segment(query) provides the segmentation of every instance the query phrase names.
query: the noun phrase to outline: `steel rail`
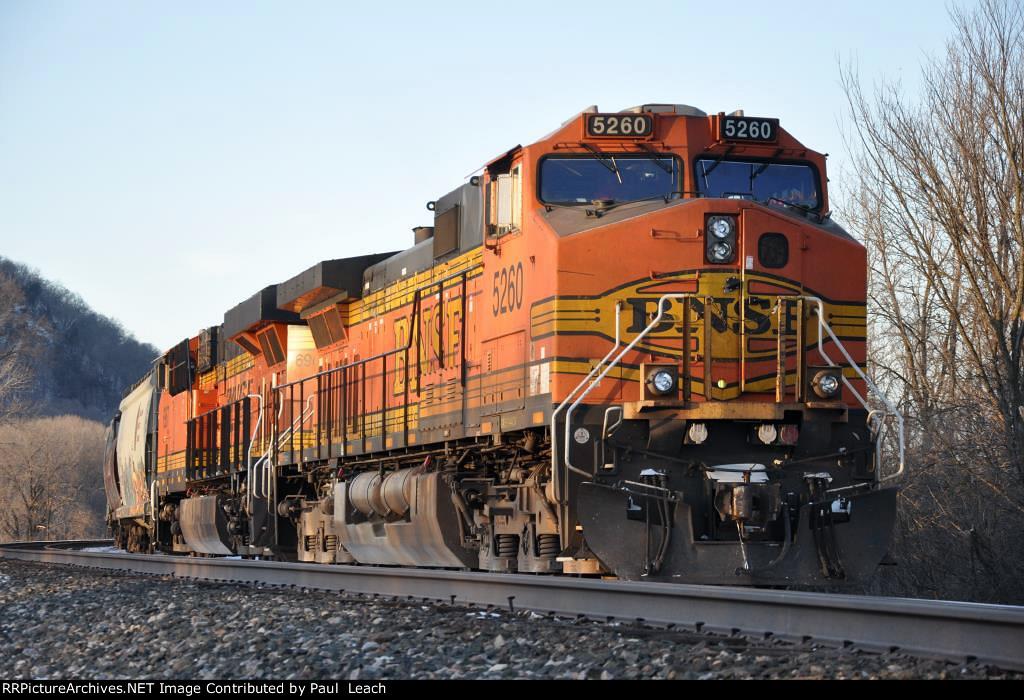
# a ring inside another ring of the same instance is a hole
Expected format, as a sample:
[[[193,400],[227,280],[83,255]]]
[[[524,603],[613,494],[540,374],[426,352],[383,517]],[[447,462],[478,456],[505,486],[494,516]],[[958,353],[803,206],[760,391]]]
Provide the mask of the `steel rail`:
[[[913,655],[963,662],[973,660],[1009,670],[1024,671],[1024,607],[972,603],[681,584],[611,581],[567,577],[386,567],[273,562],[248,560],[76,551],[75,547],[107,544],[111,541],[19,543],[0,545],[0,558],[24,560],[216,581],[287,586],[417,600],[438,600],[592,618],[627,620],[723,633],[820,643],[882,652],[898,650]]]

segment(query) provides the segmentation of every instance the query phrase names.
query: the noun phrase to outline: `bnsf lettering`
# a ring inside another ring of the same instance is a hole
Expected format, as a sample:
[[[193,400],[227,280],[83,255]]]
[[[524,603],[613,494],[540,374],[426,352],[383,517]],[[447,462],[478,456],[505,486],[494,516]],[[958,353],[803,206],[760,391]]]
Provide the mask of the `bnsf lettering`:
[[[412,347],[407,355],[412,370],[408,380],[410,393],[418,392],[417,378],[418,374],[426,374],[457,366],[461,360],[463,301],[461,297],[454,297],[432,306],[421,308],[418,332],[412,336]],[[406,354],[400,353],[396,355],[393,388],[393,395],[404,394],[407,377]],[[411,318],[400,318],[394,322],[395,348],[405,347],[409,341]]]
[[[740,315],[739,301],[732,297],[712,297],[711,322],[713,331],[717,333],[739,333]],[[771,302],[768,298],[746,297],[745,302],[745,332],[750,335],[763,335],[772,331],[772,320],[770,314]],[[657,314],[657,300],[649,298],[631,298],[626,300],[631,310],[631,324],[625,332],[636,334],[642,332]],[[653,335],[669,332],[680,325],[683,303],[678,300],[671,300],[663,321],[651,331]],[[785,334],[793,334],[795,330],[795,312],[791,305],[786,305],[783,319]],[[705,316],[705,305],[703,300],[692,299],[690,303],[692,312],[691,322],[702,320]]]

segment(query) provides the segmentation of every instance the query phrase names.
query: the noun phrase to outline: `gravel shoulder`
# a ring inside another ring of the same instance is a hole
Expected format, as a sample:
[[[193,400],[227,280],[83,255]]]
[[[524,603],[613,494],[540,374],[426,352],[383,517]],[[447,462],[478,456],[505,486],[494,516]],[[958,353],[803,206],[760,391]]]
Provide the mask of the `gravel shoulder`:
[[[978,664],[954,664],[891,654],[875,654],[766,640],[754,640],[632,625],[546,617],[531,613],[353,597],[335,593],[202,582],[0,559],[0,677],[7,679],[300,679],[333,678],[357,680],[488,678],[640,679],[854,678],[863,679],[1024,678],[1024,674],[1011,673]]]

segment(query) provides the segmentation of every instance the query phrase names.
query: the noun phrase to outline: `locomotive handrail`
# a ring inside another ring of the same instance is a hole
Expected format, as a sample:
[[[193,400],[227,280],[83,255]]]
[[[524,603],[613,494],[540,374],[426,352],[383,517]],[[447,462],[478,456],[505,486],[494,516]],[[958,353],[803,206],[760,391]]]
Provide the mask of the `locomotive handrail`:
[[[665,302],[674,299],[680,299],[704,296],[696,293],[674,293],[664,295],[659,300],[657,314],[647,327],[612,359],[597,378],[592,378],[597,369],[608,357],[614,353],[620,343],[618,337],[619,331],[618,314],[616,321],[617,344],[609,353],[577,386],[563,404],[567,401],[590,380],[590,385],[580,394],[566,412],[564,460],[565,464],[565,483],[568,484],[570,470],[584,476],[593,476],[571,464],[570,455],[571,415],[578,406],[611,370],[619,364],[625,356],[629,352],[660,323],[666,311]],[[553,442],[553,464],[555,464],[556,453]],[[621,306],[617,305],[617,314]],[[688,323],[688,319],[684,319],[684,324]],[[551,423],[554,427],[554,415]],[[688,347],[685,352],[689,351]]]
[[[590,477],[591,475],[572,464],[570,456],[571,420],[572,414],[579,405],[612,369],[620,364],[623,358],[644,338],[660,324],[667,310],[666,303],[672,300],[704,297],[698,293],[674,293],[661,296],[658,302],[658,310],[652,321],[623,349],[609,361],[621,342],[618,336],[618,316],[616,326],[616,345],[590,372],[558,407],[552,415],[552,461],[553,469],[557,467],[557,453],[555,441],[555,419],[566,403],[576,397],[566,412],[564,443],[565,481],[567,485],[570,472]],[[814,303],[819,326],[818,341],[818,352],[830,366],[841,367],[824,351],[824,339],[822,331],[826,333],[852,368],[883,403],[887,409],[880,419],[876,440],[880,440],[886,417],[891,416],[896,421],[898,430],[899,465],[894,474],[882,477],[880,460],[875,479],[879,485],[901,476],[905,471],[905,437],[903,417],[872,380],[863,372],[825,320],[824,303],[820,298],[808,295],[798,295],[790,298],[802,298]],[[869,410],[868,421],[869,427],[879,411],[871,411],[870,406],[845,376],[840,373],[842,381],[865,409]],[[595,377],[597,370],[607,362],[607,366]],[[684,324],[689,323],[689,319],[683,319]]]
[[[897,424],[899,460],[897,472],[882,478],[880,461],[876,460],[878,467],[876,477],[878,485],[901,477],[905,471],[905,427],[902,415],[885,395],[852,358],[842,343],[825,320],[824,303],[820,298],[804,294],[803,298],[813,302],[816,306],[819,328],[825,331],[852,368],[886,407],[880,420],[876,440],[880,441],[886,418],[892,416]],[[859,394],[845,376],[840,374],[842,381],[858,400],[864,408],[868,410],[868,425],[871,425],[872,418],[881,411],[872,410],[866,399]],[[833,367],[841,366],[825,354],[822,333],[818,333],[818,350],[821,357]]]
[[[262,418],[263,408],[262,396],[256,395],[249,395],[249,397],[258,397],[260,402],[260,413],[257,423],[256,430],[254,430],[247,457],[247,479],[249,486],[249,503],[251,511],[253,497],[258,497],[265,500],[269,499],[269,486],[258,494],[255,493],[256,484],[254,482],[257,467],[264,464],[264,485],[268,483],[267,465],[269,465],[269,458],[274,448],[274,444],[288,435],[276,437],[266,451],[261,454],[254,463],[251,463],[251,450]],[[305,410],[296,420],[304,419]],[[277,415],[279,416],[283,411],[283,403]]]
[[[273,388],[277,391],[326,375],[348,369],[406,351],[411,348],[414,333],[410,331],[409,338],[405,346],[380,353],[370,357],[359,359],[347,364],[327,369],[305,377],[281,384]],[[423,285],[415,290],[414,296],[422,300],[422,292],[428,290],[452,280],[462,277],[483,266],[482,264],[477,264],[464,270]],[[414,310],[419,307],[414,304]]]
[[[571,416],[575,409],[612,369],[620,363],[625,356],[630,351],[659,324],[666,310],[665,302],[674,299],[695,298],[705,296],[697,293],[674,293],[663,295],[658,301],[658,312],[650,324],[613,359],[599,376],[592,380],[590,385],[574,402],[569,408],[566,415],[564,460],[567,468],[567,479],[569,469],[588,477],[593,475],[572,465],[570,459],[570,446],[569,442],[570,432]],[[580,383],[580,387],[587,382],[591,374]],[[683,319],[684,324],[688,323],[688,319]],[[683,352],[689,352],[688,348]],[[706,353],[711,349],[706,349]]]
[[[317,373],[276,386],[273,390],[277,392],[290,387],[331,374],[354,368],[361,365],[388,357],[395,354],[405,351],[407,347],[401,347],[384,352],[370,357],[359,359],[347,364],[323,370]]]
[[[410,331],[404,345],[369,357],[363,358],[278,385],[272,389],[277,394],[298,386],[301,394],[302,385],[307,382],[316,382],[317,386],[311,390],[320,392],[320,380],[326,377],[342,376],[340,388],[342,416],[346,416],[345,409],[350,389],[346,379],[350,370],[356,371],[378,361],[382,362],[382,382],[387,374],[388,358],[404,354],[405,362],[401,370],[405,372],[405,400],[402,419],[407,441],[409,428],[408,394],[410,383],[409,374],[414,364],[417,387],[420,380],[420,359],[418,351],[415,363],[410,362],[410,353],[416,347],[422,347],[422,329],[419,321],[423,300],[429,296],[437,295],[438,303],[443,309],[445,302],[443,296],[446,284],[462,279],[462,297],[466,296],[466,285],[473,273],[483,267],[481,262],[459,271],[421,285],[412,292],[412,314],[410,320]],[[388,400],[382,385],[380,430],[383,437],[387,430]],[[315,441],[318,459],[325,440],[320,435],[322,419],[318,418]],[[460,344],[462,374],[461,381],[464,387],[466,382],[466,365],[464,344]],[[368,415],[364,412],[358,415],[360,422],[358,432],[366,438],[364,422]],[[342,426],[342,455],[347,454],[345,426]],[[330,425],[326,429],[328,453],[332,439]],[[445,355],[441,355],[438,359],[443,367]],[[332,388],[328,388],[326,396],[329,402]],[[396,360],[394,371],[397,375],[399,368]],[[461,322],[465,325],[465,313]]]
[[[234,484],[237,472],[248,471],[251,465],[251,446],[256,434],[249,435],[244,429],[251,420],[250,399],[257,398],[262,402],[262,398],[256,394],[248,394],[225,404],[217,406],[187,420],[187,438],[185,463],[188,479],[197,478],[193,470],[201,470],[206,478],[211,467],[216,467],[218,472],[226,468]],[[258,431],[260,422],[258,417],[257,426]]]
[[[249,445],[247,450],[246,465],[247,486],[248,500],[248,510],[251,516],[253,505],[253,467],[255,466],[252,462],[252,449],[261,426],[264,412],[264,398],[262,394],[249,394],[244,398],[256,398],[258,402],[259,408],[258,417],[253,431],[250,437]]]
[[[605,409],[604,416],[602,423],[601,442],[601,464],[606,466],[606,453],[604,444],[607,437],[611,433],[615,431],[623,423],[624,417],[624,411],[621,405],[611,406]],[[609,416],[613,413],[618,413],[618,419],[609,429]],[[596,477],[597,473],[597,463],[596,460],[592,476]]]
[[[271,436],[270,443],[266,450],[254,466],[253,473],[255,479],[256,467],[263,463],[265,493],[261,492],[260,498],[270,501],[270,493],[267,464],[270,464],[270,457],[276,447],[278,446],[279,438],[276,433]],[[277,408],[273,429],[276,431],[278,421],[283,413],[284,407],[283,396],[282,401],[278,402],[275,397],[275,404]],[[274,393],[274,389],[272,386],[272,393]]]
[[[281,441],[288,439],[297,425],[304,423],[314,413],[311,404],[317,394],[311,394],[306,401],[306,406],[283,433],[277,435],[271,440],[271,444],[255,464],[253,470],[255,476],[255,468],[262,463],[264,472],[263,488],[259,497],[265,500],[270,499],[270,479],[272,467],[272,461],[270,457],[275,448],[279,449]],[[283,401],[278,412],[278,418],[283,412]]]
[[[152,552],[157,542],[159,529],[157,519],[157,480],[154,475],[150,485],[150,509],[153,535],[150,539],[149,546],[150,551]]]
[[[566,397],[552,413],[551,418],[551,437],[552,441],[551,460],[553,477],[557,475],[558,470],[557,461],[558,457],[557,440],[557,419],[558,415],[581,389],[616,351],[621,344],[620,321],[622,302],[617,300],[616,304],[615,329],[615,343],[611,349],[591,370],[586,376]],[[570,469],[581,475],[589,477],[590,474],[568,464],[568,459],[566,459],[567,470]],[[567,414],[566,421],[566,441],[569,435],[568,425],[572,415]],[[556,498],[560,498],[561,494],[560,488]],[[568,443],[566,449],[566,458],[568,455]],[[566,473],[566,482],[569,477]]]
[[[305,402],[306,406],[283,433],[276,438],[277,449],[280,450],[282,442],[292,437],[297,427],[300,428],[313,415],[314,411],[312,403],[318,394],[312,393],[307,397]],[[271,450],[272,449],[268,449],[268,454]],[[300,450],[302,449],[300,441]]]

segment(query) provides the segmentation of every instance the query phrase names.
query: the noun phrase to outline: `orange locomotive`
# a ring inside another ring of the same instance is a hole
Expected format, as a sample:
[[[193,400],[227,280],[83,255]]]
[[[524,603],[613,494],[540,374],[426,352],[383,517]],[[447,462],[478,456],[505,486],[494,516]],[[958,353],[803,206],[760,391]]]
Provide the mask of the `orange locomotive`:
[[[774,120],[703,112],[684,105],[646,105],[611,114],[588,109],[529,147],[515,146],[485,166],[481,174],[430,205],[434,226],[415,228],[416,245],[401,252],[324,261],[286,281],[267,287],[226,313],[223,322],[172,348],[125,398],[109,433],[105,475],[112,528],[119,543],[130,550],[269,557],[304,561],[614,575],[626,579],[769,585],[850,581],[871,573],[887,553],[895,516],[897,467],[883,468],[878,442],[894,425],[902,456],[902,426],[895,410],[869,410],[865,336],[866,264],[864,248],[829,218],[824,157],[802,146]]]

